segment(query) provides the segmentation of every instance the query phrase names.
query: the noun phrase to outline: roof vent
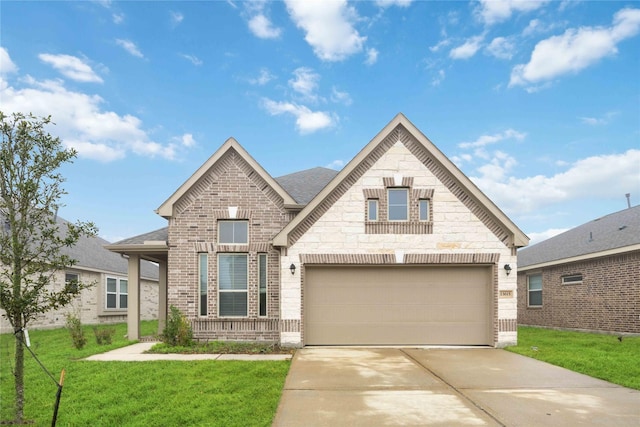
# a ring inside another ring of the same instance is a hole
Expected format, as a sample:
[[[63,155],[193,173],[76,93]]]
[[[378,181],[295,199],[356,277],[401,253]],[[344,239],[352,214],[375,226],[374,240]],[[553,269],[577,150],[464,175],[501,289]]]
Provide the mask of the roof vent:
[[[587,241],[592,242],[593,240],[593,234],[591,231],[589,234],[589,240]]]
[[[625,225],[623,225],[619,227],[618,230],[623,230],[627,228],[627,226]]]

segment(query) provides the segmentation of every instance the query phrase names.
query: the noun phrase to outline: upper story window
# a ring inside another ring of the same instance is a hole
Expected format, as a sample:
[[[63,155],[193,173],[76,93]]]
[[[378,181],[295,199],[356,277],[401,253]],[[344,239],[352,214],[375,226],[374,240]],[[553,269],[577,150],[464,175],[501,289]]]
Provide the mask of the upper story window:
[[[388,221],[408,221],[408,189],[404,188],[388,188]]]
[[[419,220],[422,221],[430,221],[429,212],[429,200],[427,199],[420,199],[418,203],[419,207]]]
[[[218,243],[223,244],[248,244],[248,221],[218,221]]]
[[[370,221],[377,221],[378,219],[378,200],[374,199],[369,199],[367,202],[367,220]]]

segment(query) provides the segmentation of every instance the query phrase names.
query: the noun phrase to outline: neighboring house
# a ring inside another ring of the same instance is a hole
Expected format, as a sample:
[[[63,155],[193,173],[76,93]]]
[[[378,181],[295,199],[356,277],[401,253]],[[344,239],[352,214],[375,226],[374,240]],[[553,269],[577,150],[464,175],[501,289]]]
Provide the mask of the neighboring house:
[[[63,249],[63,253],[78,261],[72,268],[54,273],[51,285],[60,289],[67,281],[77,281],[94,284],[90,288],[83,290],[69,306],[43,314],[27,325],[30,329],[64,327],[66,320],[65,313],[76,312],[84,324],[92,324],[125,322],[127,318],[127,309],[130,299],[128,286],[127,271],[128,263],[125,258],[104,248],[109,242],[98,237],[81,237],[74,247]],[[158,266],[147,262],[142,263],[141,318],[145,320],[158,319]],[[11,326],[5,316],[0,316],[0,332],[11,332]],[[66,222],[58,217],[58,222],[62,230]],[[3,315],[5,310],[0,310]]]
[[[340,173],[320,167],[273,179],[233,138],[229,139],[155,212],[168,219],[168,228],[119,242],[107,248],[130,256],[129,284],[137,287],[138,259],[153,259],[160,263],[160,319],[165,317],[167,304],[177,306],[191,321],[196,339],[267,340],[290,346],[319,345],[404,345],[436,344],[504,346],[517,341],[516,273],[516,249],[528,244],[528,238],[479,189],[402,114],[397,115]],[[134,337],[139,333],[139,325],[131,319],[128,333]],[[130,303],[129,310],[135,319],[137,307]]]
[[[594,220],[520,251],[518,255],[518,324],[533,325],[556,328],[622,333],[640,333],[640,206],[635,206]]]

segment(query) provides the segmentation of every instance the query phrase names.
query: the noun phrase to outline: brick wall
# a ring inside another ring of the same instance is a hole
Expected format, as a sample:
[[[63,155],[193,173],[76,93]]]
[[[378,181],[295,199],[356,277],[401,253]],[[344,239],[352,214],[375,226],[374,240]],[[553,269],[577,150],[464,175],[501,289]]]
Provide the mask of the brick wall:
[[[549,267],[536,271],[521,272],[518,276],[518,323],[524,325],[533,325],[557,328],[577,329],[607,332],[630,333],[640,333],[640,251],[629,253]],[[542,273],[542,307],[527,307],[527,274]],[[583,274],[582,284],[562,285],[562,275]]]
[[[290,219],[284,208],[283,200],[235,150],[230,149],[212,167],[174,206],[174,215],[169,222],[168,303],[175,306],[191,320],[196,339],[254,340],[279,341],[280,299],[280,252],[268,244]],[[218,314],[217,257],[219,253],[248,253],[248,314],[246,318],[220,318]],[[231,218],[229,207],[237,207],[236,219],[247,219],[249,226],[249,245],[218,245],[217,220]],[[257,261],[259,253],[267,253],[267,317],[259,317]],[[208,253],[208,281],[207,316],[199,316],[199,296],[198,253]]]

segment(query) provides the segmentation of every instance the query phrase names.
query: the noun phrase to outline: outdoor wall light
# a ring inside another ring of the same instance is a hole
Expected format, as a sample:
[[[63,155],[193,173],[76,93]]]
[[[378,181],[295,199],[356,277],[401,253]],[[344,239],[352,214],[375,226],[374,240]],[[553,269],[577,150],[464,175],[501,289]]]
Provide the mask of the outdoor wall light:
[[[296,266],[292,263],[289,268],[291,272],[292,275],[294,275],[296,270]]]
[[[509,264],[505,264],[504,267],[505,272],[506,270],[506,274],[508,277],[512,269],[510,265]]]

